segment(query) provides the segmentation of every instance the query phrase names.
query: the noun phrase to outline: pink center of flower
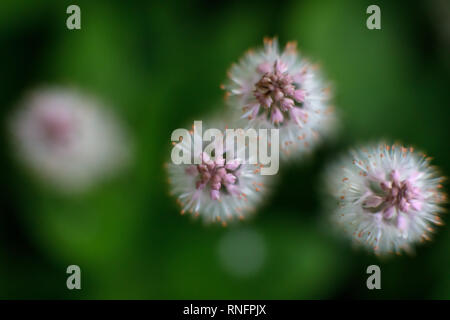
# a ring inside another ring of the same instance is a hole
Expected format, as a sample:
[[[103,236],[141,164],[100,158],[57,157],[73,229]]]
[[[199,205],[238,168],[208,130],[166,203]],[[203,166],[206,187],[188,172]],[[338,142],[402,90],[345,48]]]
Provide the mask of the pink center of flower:
[[[41,124],[44,135],[47,140],[50,144],[57,145],[62,145],[68,143],[70,139],[73,132],[73,120],[72,115],[64,110],[59,110],[54,109],[50,110],[44,110],[41,116]]]
[[[385,202],[387,205],[386,211],[388,212],[393,211],[394,207],[403,212],[407,213],[411,208],[415,210],[420,210],[422,206],[421,195],[419,188],[415,187],[412,180],[408,179],[400,181],[399,173],[395,170],[393,170],[390,175],[390,181],[385,181],[380,183],[380,186],[385,193],[386,193]]]
[[[365,208],[382,208],[383,212],[383,218],[388,220],[394,218],[396,215],[396,210],[407,214],[411,210],[419,211],[423,205],[423,197],[419,188],[414,185],[414,177],[402,180],[400,178],[399,172],[393,169],[388,178],[381,181],[379,185],[382,191],[382,195],[375,194],[375,193],[367,197],[364,203]],[[401,216],[398,223],[403,224]]]
[[[202,155],[202,164],[190,166],[186,170],[188,174],[198,175],[199,177],[196,183],[196,188],[199,190],[203,190],[206,186],[210,186],[210,196],[212,200],[220,200],[220,193],[221,189],[231,194],[239,194],[239,188],[235,185],[239,174],[237,169],[238,169],[241,163],[237,160],[232,160],[227,163],[223,157],[218,157],[213,161],[207,154],[203,152]]]
[[[305,98],[305,93],[302,89],[297,89],[293,77],[288,73],[288,69],[285,63],[277,59],[273,65],[267,62],[260,64],[257,69],[262,75],[261,79],[255,84],[254,95],[259,104],[251,106],[253,115],[257,114],[260,106],[261,106],[270,112],[271,121],[276,124],[283,122],[286,115],[288,114],[297,121],[297,118],[304,116],[303,111],[299,108],[296,107],[296,103],[302,103]]]

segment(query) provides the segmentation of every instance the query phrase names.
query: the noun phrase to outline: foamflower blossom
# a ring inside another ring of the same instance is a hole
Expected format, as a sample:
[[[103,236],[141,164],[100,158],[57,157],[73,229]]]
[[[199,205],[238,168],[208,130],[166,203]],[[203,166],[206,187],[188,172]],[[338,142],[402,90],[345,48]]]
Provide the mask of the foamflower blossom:
[[[439,215],[443,210],[441,205],[446,199],[445,194],[441,191],[443,179],[430,163],[430,158],[421,153],[415,152],[413,148],[407,148],[396,144],[392,145],[382,143],[356,149],[329,169],[325,177],[328,185],[328,189],[335,198],[337,205],[334,209],[333,214],[335,221],[355,241],[363,245],[378,254],[384,254],[394,252],[411,251],[414,243],[425,240],[430,240],[430,235],[433,231],[433,225],[439,225],[443,223]]]
[[[277,39],[265,38],[263,49],[249,50],[237,64],[233,64],[228,73],[229,80],[221,87],[226,91],[226,96],[230,106],[235,109],[237,118],[246,119],[248,127],[261,128],[280,128],[280,148],[285,158],[291,155],[299,155],[310,151],[330,133],[334,131],[336,120],[334,109],[329,102],[331,95],[330,87],[324,82],[317,65],[313,65],[298,54],[295,42],[289,42],[283,51],[279,50]]]
[[[115,117],[96,100],[73,89],[54,87],[36,89],[28,95],[10,119],[10,128],[13,144],[21,161],[46,183],[63,192],[80,192],[85,190],[100,179],[112,173],[117,169],[125,164],[129,158],[129,148],[125,133]]]
[[[255,210],[258,205],[262,202],[267,191],[267,176],[260,174],[261,166],[257,163],[252,164],[252,158],[240,159],[237,152],[235,157],[228,159],[226,155],[228,151],[224,146],[223,152],[214,156],[206,151],[205,147],[198,153],[192,151],[190,140],[194,141],[195,130],[189,131],[191,139],[184,139],[174,144],[175,150],[183,150],[183,152],[191,152],[192,159],[191,164],[176,164],[172,162],[166,163],[169,178],[170,194],[176,197],[178,203],[181,208],[181,214],[190,213],[196,216],[201,216],[205,222],[220,222],[226,227],[227,221],[242,220]],[[225,130],[221,130],[221,131],[225,138]]]

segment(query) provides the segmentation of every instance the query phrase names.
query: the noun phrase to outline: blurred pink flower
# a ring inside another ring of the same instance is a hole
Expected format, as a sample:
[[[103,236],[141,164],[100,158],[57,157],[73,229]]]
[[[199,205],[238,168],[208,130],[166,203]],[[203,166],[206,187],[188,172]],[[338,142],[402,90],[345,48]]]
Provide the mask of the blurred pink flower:
[[[46,88],[33,91],[24,101],[22,107],[16,111],[11,120],[10,126],[13,140],[21,161],[46,182],[55,186],[61,191],[82,191],[104,176],[111,173],[124,164],[129,157],[129,147],[122,128],[114,117],[94,99],[72,90],[63,88]]]

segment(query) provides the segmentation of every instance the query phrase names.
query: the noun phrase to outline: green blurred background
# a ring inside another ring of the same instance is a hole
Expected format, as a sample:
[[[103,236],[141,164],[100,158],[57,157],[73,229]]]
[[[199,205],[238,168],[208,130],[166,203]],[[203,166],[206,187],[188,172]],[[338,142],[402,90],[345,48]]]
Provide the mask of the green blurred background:
[[[27,90],[45,84],[75,85],[109,103],[129,128],[135,147],[134,162],[128,171],[82,195],[70,197],[59,195],[42,187],[15,163],[4,129],[1,140],[0,280],[0,298],[117,299],[242,299],[409,298],[450,298],[450,230],[448,226],[440,227],[432,242],[419,247],[415,256],[397,256],[382,260],[360,250],[353,250],[347,241],[338,240],[323,222],[319,177],[326,163],[352,144],[380,138],[392,139],[413,145],[435,158],[434,163],[448,176],[450,172],[449,128],[450,14],[448,1],[259,1],[251,4],[240,1],[217,2],[207,0],[172,3],[135,1],[32,1],[2,0],[0,4],[1,125]],[[282,168],[270,199],[251,220],[229,227],[209,226],[180,215],[173,199],[169,195],[163,163],[169,156],[171,131],[215,111],[224,94],[219,88],[231,63],[235,61],[250,47],[261,46],[263,36],[278,36],[281,43],[297,39],[301,51],[320,64],[336,88],[335,104],[342,117],[341,131],[335,142],[324,146],[305,162]],[[80,265],[82,272],[82,291],[66,289],[66,267],[72,264]],[[369,291],[366,287],[366,267],[372,264],[381,265],[382,290]],[[80,5],[82,30],[69,31],[66,27],[66,9],[69,4]],[[381,6],[382,30],[368,30],[366,9],[371,3]],[[226,247],[247,238],[235,253]]]

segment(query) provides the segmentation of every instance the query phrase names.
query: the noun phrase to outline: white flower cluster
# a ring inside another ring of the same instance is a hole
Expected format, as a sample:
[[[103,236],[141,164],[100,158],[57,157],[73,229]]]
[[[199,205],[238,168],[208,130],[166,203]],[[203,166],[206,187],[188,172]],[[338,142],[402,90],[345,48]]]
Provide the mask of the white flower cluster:
[[[432,224],[441,225],[442,221],[439,215],[443,210],[441,205],[446,199],[445,193],[441,192],[443,179],[434,167],[429,164],[430,158],[419,152],[415,152],[413,148],[407,148],[397,144],[391,145],[383,143],[379,143],[355,149],[330,166],[325,176],[326,183],[328,190],[338,204],[332,210],[333,222],[344,230],[356,243],[361,244],[378,254],[393,253],[399,253],[412,250],[412,244],[424,240],[430,240],[430,235],[433,231]]]
[[[335,115],[333,108],[329,103],[331,92],[330,87],[324,83],[317,66],[311,64],[298,54],[295,43],[288,43],[283,51],[280,51],[276,39],[264,39],[264,48],[248,52],[238,63],[233,65],[228,75],[227,83],[221,87],[226,91],[228,112],[226,117],[227,121],[213,120],[220,128],[263,129],[278,129],[280,148],[284,159],[311,151],[334,129]],[[194,159],[198,159],[198,164],[168,164],[169,178],[172,194],[176,196],[182,213],[191,212],[195,215],[201,215],[207,221],[220,221],[224,224],[235,217],[242,219],[260,205],[267,190],[267,184],[273,177],[262,176],[260,170],[262,163],[248,164],[237,158],[226,163],[225,155],[229,150],[225,149],[222,154],[213,157],[203,151],[193,155]],[[190,131],[192,138],[177,142],[175,148],[186,150],[190,148],[189,140],[194,140],[194,132]],[[268,145],[273,141],[267,140]]]
[[[265,38],[264,43],[264,48],[256,50],[249,50],[237,64],[233,64],[228,74],[229,79],[224,86],[230,107],[237,113],[237,117],[248,119],[247,127],[278,128],[280,132],[280,147],[283,155],[287,158],[309,152],[315,148],[319,143],[335,129],[336,119],[334,108],[330,103],[331,93],[331,88],[323,79],[318,66],[312,64],[298,53],[295,42],[287,43],[284,50],[280,51],[277,39]]]
[[[443,179],[429,162],[430,158],[407,147],[379,143],[356,149],[329,167],[325,176],[326,189],[333,199],[330,213],[334,225],[338,226],[356,242],[379,254],[408,251],[419,241],[428,240],[433,230],[432,225],[442,225],[439,215],[443,210],[442,203],[447,200],[442,190]],[[265,39],[263,48],[248,51],[241,60],[230,68],[227,81],[221,86],[226,92],[229,123],[221,122],[221,128],[239,126],[245,129],[278,129],[281,155],[283,159],[298,159],[315,148],[335,131],[337,122],[336,112],[330,103],[332,91],[321,75],[320,70],[297,52],[296,43],[290,42],[281,51],[276,39]],[[202,217],[207,221],[221,221],[225,226],[227,221],[237,218],[242,219],[256,208],[266,197],[268,181],[274,178],[261,176],[258,163],[254,166],[244,163],[241,159],[225,160],[226,148],[223,153],[213,156],[202,151],[192,156],[197,159],[197,164],[168,164],[169,178],[172,193],[180,204],[182,213],[189,212]],[[191,148],[187,140],[173,143],[180,151]],[[191,141],[194,134],[191,130]]]
[[[228,145],[217,148],[205,143],[204,136],[194,127],[174,142],[172,152],[187,153],[190,163],[171,161],[167,166],[171,194],[176,198],[182,213],[191,213],[207,222],[219,222],[225,225],[231,221],[244,219],[266,200],[273,176],[265,175],[270,171],[272,175],[278,171],[278,157],[280,153],[282,160],[302,158],[335,132],[337,121],[336,113],[331,103],[332,91],[321,75],[320,70],[297,52],[296,43],[290,42],[281,51],[276,39],[265,39],[263,48],[248,51],[238,63],[231,66],[227,80],[222,87],[226,92],[226,113],[212,118],[204,124],[227,141],[230,136],[229,129],[245,132],[249,130],[274,133],[270,137],[257,135],[245,142],[246,135],[231,136],[242,142],[236,150]],[[414,150],[397,144],[376,143],[356,148],[330,166],[325,175],[326,189],[333,200],[330,209],[333,224],[340,227],[352,240],[378,254],[410,251],[417,242],[430,239],[434,225],[441,225],[442,204],[447,200],[442,185],[444,179],[430,163],[430,158]],[[123,128],[115,117],[96,100],[77,91],[65,88],[42,88],[29,94],[11,118],[10,126],[13,144],[22,163],[44,181],[62,191],[75,192],[84,190],[124,165],[130,157],[130,145]],[[263,160],[251,151],[256,144],[268,154]],[[266,165],[270,148],[271,166]]]

